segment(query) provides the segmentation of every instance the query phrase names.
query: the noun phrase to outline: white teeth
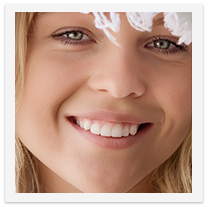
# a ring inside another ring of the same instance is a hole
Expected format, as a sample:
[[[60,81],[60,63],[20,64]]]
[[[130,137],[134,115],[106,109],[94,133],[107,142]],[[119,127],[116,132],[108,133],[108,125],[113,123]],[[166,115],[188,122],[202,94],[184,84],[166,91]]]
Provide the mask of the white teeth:
[[[126,125],[124,128],[122,124],[115,124],[112,129],[109,124],[105,124],[101,127],[99,123],[97,122],[95,122],[91,124],[91,121],[87,119],[84,120],[76,120],[76,124],[87,131],[87,130],[91,130],[89,131],[94,134],[103,136],[108,137],[120,137],[124,136],[125,137],[130,135],[134,135],[136,134],[138,129],[138,125]]]
[[[91,126],[90,131],[94,134],[95,134],[99,135],[100,133],[100,125],[96,123],[95,123]]]
[[[78,126],[80,126],[80,122],[81,121],[77,120],[75,121]]]
[[[135,135],[137,132],[138,126],[136,125],[132,125],[130,128],[130,133],[131,135]]]
[[[122,137],[122,126],[120,124],[116,124],[113,128],[112,131],[111,136],[114,137]]]
[[[101,129],[101,134],[102,136],[106,136],[110,137],[111,135],[111,131],[112,131],[109,125],[107,124],[103,125],[103,127]]]
[[[84,128],[86,130],[90,130],[91,126],[91,122],[88,120],[84,121],[83,129]]]
[[[78,125],[82,128],[84,128],[84,122],[82,121],[80,121],[80,125]]]
[[[129,130],[130,132],[129,126],[125,126],[123,130],[123,136],[128,136],[129,134]]]

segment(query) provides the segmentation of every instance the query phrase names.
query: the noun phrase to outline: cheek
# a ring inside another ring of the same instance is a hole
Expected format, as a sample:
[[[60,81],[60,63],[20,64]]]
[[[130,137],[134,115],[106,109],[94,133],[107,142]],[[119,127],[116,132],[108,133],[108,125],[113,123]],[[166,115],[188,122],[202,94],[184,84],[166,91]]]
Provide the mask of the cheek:
[[[164,87],[161,87],[160,91],[158,91],[158,93],[160,98],[161,104],[166,112],[170,116],[174,117],[178,119],[178,121],[184,119],[188,118],[191,115],[192,111],[192,81],[191,74],[187,75],[186,73],[178,73],[171,77],[171,76],[164,81]]]
[[[81,72],[85,66],[84,64],[75,64],[72,60],[71,62],[65,57],[55,57],[52,55],[45,55],[37,52],[37,53],[31,55],[32,58],[28,57],[26,68],[25,83],[21,105],[16,115],[16,131],[25,145],[36,155],[38,155],[38,149],[43,149],[44,145],[47,149],[49,143],[56,142],[59,128],[57,117],[57,112],[64,101],[72,94],[79,89],[79,87],[85,79],[85,75]],[[63,145],[60,141],[59,146]]]
[[[169,71],[166,75],[160,75],[155,83],[155,87],[153,90],[156,98],[156,102],[160,105],[164,113],[164,117],[162,129],[159,138],[158,142],[162,147],[162,145],[166,147],[165,153],[170,154],[174,152],[179,146],[187,136],[189,132],[191,127],[192,113],[192,78],[191,67],[174,67],[178,69],[173,69],[171,73],[171,67]]]
[[[63,56],[63,57],[55,55],[51,55],[35,58],[34,54],[32,60],[29,59],[26,69],[27,73],[26,76],[25,89],[24,96],[29,105],[39,108],[42,110],[46,109],[50,109],[57,110],[60,104],[69,96],[75,91],[77,90],[84,80],[86,74],[83,73],[86,64],[79,64],[75,61],[71,61],[70,58]],[[38,59],[40,61],[35,61]]]
[[[191,61],[190,57],[184,56],[184,62],[156,62],[152,61],[154,65],[150,64],[151,68],[149,79],[150,91],[156,103],[161,106],[167,116],[178,117],[176,116],[183,118],[191,115],[192,110],[192,68]]]
[[[161,126],[159,132],[154,134],[153,137],[156,140],[152,143],[148,143],[152,152],[149,157],[150,158],[147,162],[151,166],[158,167],[154,164],[162,163],[167,159],[174,153],[184,140],[187,136],[190,131],[191,127],[192,119],[192,87],[191,74],[187,75],[186,73],[176,73],[169,76],[158,76],[156,81],[155,79],[153,91],[155,103],[160,106],[164,114]]]

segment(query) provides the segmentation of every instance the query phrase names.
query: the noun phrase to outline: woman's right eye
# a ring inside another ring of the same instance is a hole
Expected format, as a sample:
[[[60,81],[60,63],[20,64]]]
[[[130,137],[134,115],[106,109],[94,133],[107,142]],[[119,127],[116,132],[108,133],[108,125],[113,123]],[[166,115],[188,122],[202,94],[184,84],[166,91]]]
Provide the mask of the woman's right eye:
[[[68,30],[63,32],[57,33],[51,35],[53,39],[61,41],[61,43],[65,44],[65,45],[69,44],[74,45],[84,45],[90,43],[94,39],[90,38],[90,36],[91,35],[84,31],[81,31],[81,29],[74,29],[69,31]]]
[[[69,31],[71,32],[66,32],[65,34],[68,39],[75,40],[90,39],[87,35],[80,31]]]

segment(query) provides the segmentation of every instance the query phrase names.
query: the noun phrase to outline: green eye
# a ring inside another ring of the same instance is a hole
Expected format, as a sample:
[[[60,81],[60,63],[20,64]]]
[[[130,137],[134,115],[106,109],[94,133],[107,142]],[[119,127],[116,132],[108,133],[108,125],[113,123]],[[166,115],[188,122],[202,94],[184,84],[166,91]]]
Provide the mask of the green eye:
[[[66,33],[66,37],[72,40],[81,40],[83,37],[83,33],[79,31],[71,31]]]
[[[82,30],[78,28],[67,28],[59,31],[54,34],[51,35],[51,36],[54,40],[58,40],[65,45],[71,44],[72,45],[81,45],[83,46],[87,44],[95,42],[93,38],[93,37],[90,32],[83,29]],[[83,30],[85,31],[82,31]]]
[[[161,49],[168,49],[170,46],[170,42],[166,40],[158,40],[154,42],[154,47]]]
[[[153,52],[160,54],[161,53],[166,55],[169,54],[176,54],[182,51],[187,51],[187,46],[183,44],[182,45],[178,45],[177,42],[177,38],[169,37],[155,37],[155,36],[150,40],[151,42],[145,45],[145,47]]]

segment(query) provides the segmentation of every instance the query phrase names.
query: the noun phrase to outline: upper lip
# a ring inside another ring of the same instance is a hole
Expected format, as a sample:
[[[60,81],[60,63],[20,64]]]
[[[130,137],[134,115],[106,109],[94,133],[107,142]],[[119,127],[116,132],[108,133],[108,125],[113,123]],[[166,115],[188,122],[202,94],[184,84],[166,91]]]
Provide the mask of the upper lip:
[[[76,120],[76,117],[89,119],[92,120],[102,120],[108,122],[128,123],[135,124],[152,123],[152,121],[151,120],[147,118],[143,118],[130,115],[131,114],[124,113],[120,113],[104,111],[92,111],[94,112],[82,113],[79,114],[68,116],[65,117],[74,117]]]

